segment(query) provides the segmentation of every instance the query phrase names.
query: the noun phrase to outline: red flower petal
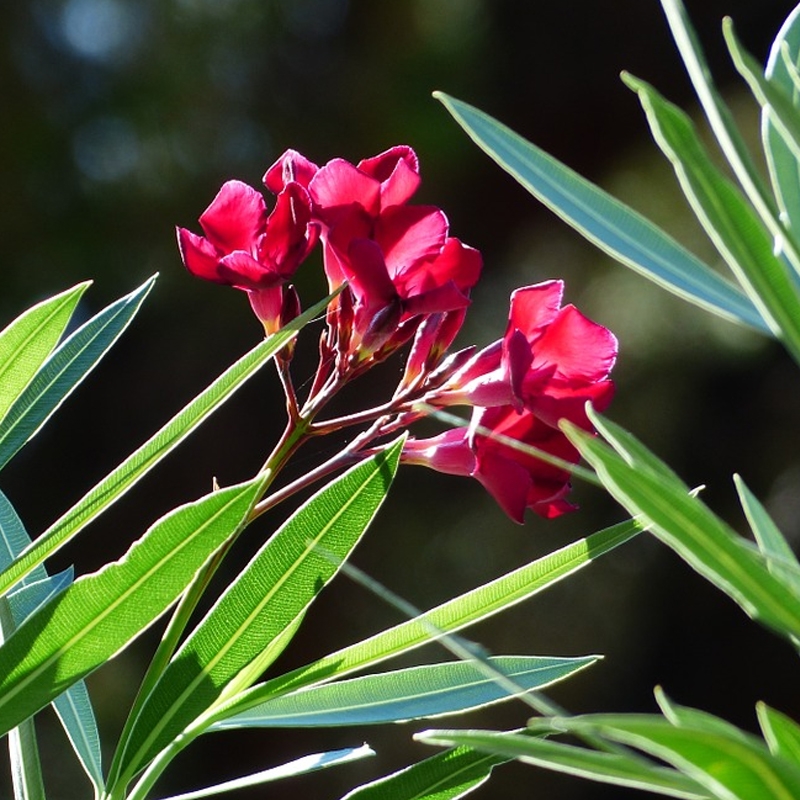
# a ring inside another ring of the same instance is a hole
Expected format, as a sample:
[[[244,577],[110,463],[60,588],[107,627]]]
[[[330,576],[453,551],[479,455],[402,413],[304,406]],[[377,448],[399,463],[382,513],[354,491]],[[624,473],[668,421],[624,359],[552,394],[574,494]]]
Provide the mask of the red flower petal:
[[[406,203],[414,193],[420,184],[419,163],[416,154],[409,146],[400,145],[392,148],[374,157],[362,160],[356,167],[360,170],[381,182],[381,207],[385,209],[391,206]]]
[[[184,264],[189,272],[199,278],[218,283],[227,283],[227,281],[219,275],[218,267],[219,261],[219,254],[216,248],[204,237],[199,236],[183,228],[176,228],[179,250]]]
[[[522,331],[530,342],[539,336],[540,329],[551,323],[556,317],[560,308],[564,286],[561,280],[553,280],[530,286],[520,288],[514,291],[511,296],[509,319],[509,330],[517,329]]]
[[[330,210],[357,203],[372,216],[378,214],[380,202],[380,182],[358,170],[355,166],[343,159],[332,159],[315,174],[308,187],[312,200],[318,207],[320,214],[327,223],[329,218],[326,213]]]
[[[374,237],[381,247],[390,273],[394,279],[418,262],[434,259],[441,251],[445,243],[448,227],[447,219],[441,210],[432,206],[395,206],[380,215],[376,222]],[[428,288],[445,283],[448,277],[441,281],[432,283]]]
[[[352,282],[352,286],[354,293],[365,306],[379,308],[387,305],[398,297],[395,288],[389,277],[380,247],[373,240],[357,239],[350,243],[348,251],[348,258],[344,265]]]
[[[542,363],[556,366],[554,377],[570,381],[591,382],[606,379],[615,361],[617,353],[617,340],[609,330],[587,318],[572,305],[563,308],[556,318],[545,330],[534,346],[534,369]]]
[[[201,216],[199,221],[210,242],[225,253],[241,250],[253,253],[258,236],[263,232],[266,216],[266,206],[261,194],[243,182],[233,180],[225,183],[211,204]]]
[[[220,276],[224,278],[224,282],[241,289],[255,290],[278,286],[283,280],[281,275],[273,269],[267,267],[259,262],[247,253],[240,251],[236,251],[225,256],[220,260],[218,269]]]
[[[306,188],[315,174],[319,170],[318,166],[293,149],[287,149],[266,172],[263,177],[263,181],[266,187],[276,195],[283,190],[287,183],[296,182]]]

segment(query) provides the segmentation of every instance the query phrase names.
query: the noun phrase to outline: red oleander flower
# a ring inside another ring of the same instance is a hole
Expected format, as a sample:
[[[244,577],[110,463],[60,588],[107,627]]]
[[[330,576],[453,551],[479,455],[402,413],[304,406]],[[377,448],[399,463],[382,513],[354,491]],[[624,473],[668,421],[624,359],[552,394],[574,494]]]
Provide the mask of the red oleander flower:
[[[508,441],[513,440],[570,463],[577,463],[580,456],[557,425],[564,418],[587,430],[592,430],[584,408],[587,400],[603,411],[613,396],[613,384],[608,377],[617,355],[617,340],[610,331],[586,318],[573,305],[561,306],[563,282],[551,281],[517,290],[512,295],[507,329],[504,338],[474,354],[467,350],[455,355],[427,379],[433,384],[423,399],[438,405],[469,404],[474,406],[471,427],[448,431],[432,439],[408,441],[404,449],[404,460],[453,474],[468,475],[479,480],[511,518],[522,523],[526,507],[545,517],[554,517],[574,508],[564,499],[569,490],[569,472]]]
[[[564,286],[562,281],[549,281],[515,290],[511,296],[509,320],[504,338],[483,349],[449,377],[446,383],[434,393],[431,402],[448,405],[465,403],[482,406],[512,405],[519,409],[525,407],[554,427],[563,416],[587,429],[589,425],[584,409],[589,400],[600,410],[607,407],[613,393],[613,384],[608,377],[617,355],[617,340],[608,329],[588,319],[572,305],[561,306]]]
[[[414,330],[403,324],[415,317],[464,309],[469,303],[468,293],[479,277],[482,263],[479,253],[448,234],[449,223],[441,210],[432,206],[413,206],[407,204],[420,183],[418,159],[412,148],[399,145],[355,165],[339,157],[320,167],[293,150],[286,151],[264,175],[264,184],[273,191],[282,192],[288,180],[297,180],[309,189],[314,219],[320,221],[325,270],[331,290],[339,287],[346,279],[352,296],[352,310],[332,316],[331,323],[339,328],[338,341],[348,341],[349,353],[362,359],[387,345],[389,350],[407,340]]]
[[[184,264],[193,275],[217,283],[229,285],[248,293],[253,308],[269,332],[280,327],[284,295],[281,287],[290,279],[316,243],[320,226],[311,219],[311,205],[307,190],[297,182],[287,182],[279,194],[272,212],[268,214],[263,196],[251,187],[239,181],[227,181],[199,220],[205,235],[199,236],[183,228],[177,228],[178,243]]]
[[[473,477],[483,485],[510,518],[521,524],[527,507],[544,518],[553,518],[575,508],[564,499],[570,488],[568,471],[547,462],[521,448],[517,448],[496,436],[506,437],[572,463],[577,463],[580,455],[560,431],[551,427],[528,411],[517,412],[511,405],[491,408],[475,408],[470,428],[455,428],[428,439],[409,439],[404,446],[402,457],[404,463],[421,465],[449,474]]]

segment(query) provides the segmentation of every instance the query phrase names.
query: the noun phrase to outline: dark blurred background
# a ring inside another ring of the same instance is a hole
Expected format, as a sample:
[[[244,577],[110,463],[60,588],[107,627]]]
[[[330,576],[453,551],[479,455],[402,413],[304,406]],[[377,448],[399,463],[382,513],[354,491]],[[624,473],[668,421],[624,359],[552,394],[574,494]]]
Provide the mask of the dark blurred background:
[[[687,213],[667,167],[651,143],[636,99],[617,78],[623,68],[653,83],[673,100],[693,109],[693,98],[657,0],[555,3],[490,0],[30,0],[6,5],[0,30],[0,242],[0,324],[36,301],[90,277],[95,281],[79,312],[85,318],[159,271],[157,286],[126,336],[51,423],[0,476],[0,482],[34,537],[257,339],[261,331],[241,293],[197,281],[184,272],[174,245],[174,224],[192,227],[223,181],[234,176],[257,186],[266,167],[288,146],[321,163],[337,155],[356,161],[400,142],[414,146],[422,162],[423,184],[417,199],[445,208],[454,234],[484,252],[485,268],[461,342],[487,343],[502,334],[511,289],[552,277],[567,278],[567,299],[619,335],[618,395],[609,413],[661,455],[731,523],[744,530],[730,475],[739,471],[793,540],[800,534],[799,375],[779,347],[681,302],[604,257],[555,219],[474,147],[430,93],[437,88],[479,106],[649,215],[712,263],[719,261]],[[643,536],[578,575],[466,634],[496,653],[572,655],[602,652],[605,661],[551,691],[572,712],[655,710],[652,688],[659,683],[671,697],[755,729],[754,703],[760,699],[799,717],[794,654],[656,542]],[[624,517],[600,491],[576,485],[581,511],[550,523],[532,517],[524,528],[510,523],[476,483],[406,468],[354,562],[419,607],[428,607]],[[273,374],[266,370],[52,564],[86,572],[119,555],[157,516],[221,483],[240,481],[256,471],[283,424],[283,399]],[[410,739],[422,723],[370,730],[219,734],[196,743],[170,768],[156,794],[163,796],[272,766],[307,753],[370,741],[378,758],[235,795],[242,798],[338,798],[350,788],[431,753]],[[757,144],[757,114],[725,56],[719,21],[730,13],[746,46],[761,60],[792,3],[785,0],[686,0],[718,79],[750,140]],[[295,666],[401,619],[399,613],[341,577],[322,596],[280,665]],[[155,630],[89,679],[103,733],[112,743],[159,632]],[[475,797],[538,796],[555,800],[635,796],[516,764],[500,768]],[[89,786],[71,764],[64,736],[47,713],[40,724],[48,783],[56,800],[85,797]],[[517,702],[444,723],[449,726],[518,727],[529,713]],[[228,578],[279,522],[278,514],[255,525],[229,567]],[[297,275],[306,304],[320,297],[324,284],[314,263]],[[298,376],[313,369],[313,345],[298,357]],[[369,391],[391,391],[399,365]],[[299,458],[297,470],[312,464],[310,451]],[[443,657],[432,648],[411,660]]]

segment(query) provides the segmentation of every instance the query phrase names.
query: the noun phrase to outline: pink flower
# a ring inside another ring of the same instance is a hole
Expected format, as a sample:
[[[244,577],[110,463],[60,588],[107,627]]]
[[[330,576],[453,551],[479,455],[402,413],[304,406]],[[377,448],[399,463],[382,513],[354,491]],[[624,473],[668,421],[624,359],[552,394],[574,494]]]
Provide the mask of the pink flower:
[[[482,406],[512,405],[519,409],[525,407],[554,427],[564,416],[587,430],[590,426],[584,412],[585,402],[590,401],[600,410],[606,408],[613,394],[613,385],[608,376],[617,356],[617,340],[608,329],[588,319],[572,305],[561,306],[564,286],[562,281],[550,281],[514,290],[511,296],[509,320],[504,338],[481,350],[449,378],[433,396],[431,402],[448,405],[465,403]]]
[[[507,329],[504,338],[474,354],[467,350],[455,354],[427,377],[429,388],[423,399],[436,405],[473,404],[471,427],[448,431],[434,438],[407,442],[402,456],[406,461],[453,474],[472,476],[481,482],[511,518],[522,523],[526,507],[545,517],[554,517],[574,508],[565,498],[569,490],[569,470],[538,457],[537,450],[569,464],[577,463],[580,455],[557,426],[565,418],[588,431],[592,429],[584,408],[587,400],[603,411],[613,396],[613,384],[608,377],[617,355],[617,340],[610,331],[585,317],[571,305],[562,307],[563,283],[556,280],[516,290],[512,295]],[[424,361],[413,352],[413,378],[424,371]],[[435,342],[435,329],[427,336]],[[424,333],[418,338],[423,346]]]
[[[239,181],[227,181],[199,220],[205,236],[199,236],[183,228],[177,228],[178,243],[183,261],[188,270],[197,277],[217,283],[229,285],[247,292],[254,310],[269,331],[281,326],[280,311],[283,304],[282,285],[288,281],[316,243],[320,227],[311,220],[311,203],[306,189],[296,182],[287,183],[278,196],[273,211],[268,216],[263,196],[251,187]]]
[[[476,478],[490,493],[509,517],[519,523],[523,523],[526,507],[546,518],[556,517],[574,508],[565,498],[570,488],[568,471],[547,462],[523,448],[527,445],[571,463],[577,463],[579,455],[562,433],[546,424],[528,411],[517,412],[512,406],[489,408],[475,408],[470,428],[455,428],[428,439],[409,439],[404,446],[402,457],[404,463],[422,465],[445,473]],[[497,436],[514,440],[524,446],[518,449]]]
[[[443,212],[436,207],[407,205],[420,183],[418,158],[411,147],[400,145],[353,165],[341,157],[319,167],[294,150],[288,150],[265,172],[264,184],[273,191],[282,192],[290,179],[307,186],[314,218],[320,223],[325,271],[332,291],[346,281],[353,300],[346,309],[344,297],[335,302],[328,321],[338,329],[336,341],[348,343],[348,356],[362,360],[381,350],[384,355],[409,339],[422,316],[459,310],[469,306],[468,294],[481,272],[480,253],[448,235],[449,224]]]

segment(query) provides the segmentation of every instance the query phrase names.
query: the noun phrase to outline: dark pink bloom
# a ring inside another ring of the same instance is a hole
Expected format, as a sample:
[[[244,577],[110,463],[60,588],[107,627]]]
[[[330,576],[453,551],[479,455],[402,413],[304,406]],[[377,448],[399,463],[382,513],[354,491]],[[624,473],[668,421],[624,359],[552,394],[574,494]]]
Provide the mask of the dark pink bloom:
[[[444,473],[474,477],[488,490],[508,516],[522,524],[527,507],[546,519],[555,517],[575,508],[564,499],[570,488],[568,471],[547,462],[522,448],[527,445],[571,463],[577,463],[579,455],[561,432],[551,427],[527,411],[517,412],[511,405],[487,409],[475,407],[471,428],[454,428],[428,440],[409,439],[404,446],[402,459],[406,463],[423,465]],[[517,441],[523,446],[518,449],[497,436]]]
[[[511,405],[531,410],[554,428],[564,416],[584,428],[590,428],[583,409],[589,400],[600,410],[607,407],[613,393],[613,385],[608,376],[617,356],[617,340],[608,329],[586,318],[573,305],[561,306],[563,281],[549,281],[515,290],[511,297],[508,327],[504,337],[481,351],[450,377],[446,384],[437,392],[433,401],[442,404],[466,403],[483,406]]]
[[[563,283],[556,280],[516,290],[512,295],[508,326],[504,338],[475,353],[468,350],[455,354],[426,378],[430,387],[423,399],[436,405],[469,404],[474,406],[471,427],[448,431],[433,439],[409,441],[404,449],[404,460],[453,474],[468,475],[480,481],[512,519],[522,523],[526,507],[545,517],[554,517],[574,508],[564,499],[569,490],[569,471],[563,466],[554,466],[523,446],[534,448],[571,465],[579,460],[579,454],[557,426],[562,418],[591,431],[584,405],[589,401],[602,411],[612,399],[613,384],[608,377],[617,355],[617,340],[610,331],[585,317],[571,305],[562,307]],[[412,350],[414,379],[425,370],[421,357]],[[435,342],[435,329],[418,337],[423,350],[427,339]]]
[[[199,220],[205,236],[199,236],[183,228],[177,228],[178,243],[184,264],[192,274],[206,280],[235,287],[248,292],[254,310],[267,328],[280,327],[279,313],[283,300],[282,285],[288,281],[316,243],[320,227],[311,220],[311,205],[306,189],[296,182],[287,183],[278,196],[273,210],[268,215],[262,194],[240,181],[227,181]]]

